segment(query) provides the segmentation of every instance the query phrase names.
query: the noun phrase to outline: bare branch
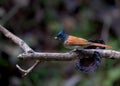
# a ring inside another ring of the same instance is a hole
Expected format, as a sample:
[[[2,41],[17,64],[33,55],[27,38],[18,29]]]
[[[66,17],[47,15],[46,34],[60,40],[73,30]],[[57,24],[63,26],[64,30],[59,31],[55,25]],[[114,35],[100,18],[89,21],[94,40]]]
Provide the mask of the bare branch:
[[[75,60],[76,59],[85,57],[85,55],[89,56],[87,55],[92,55],[95,51],[99,52],[101,56],[105,58],[120,59],[120,52],[112,50],[108,50],[96,49],[84,49],[79,52],[81,53],[76,52],[78,53],[73,52],[67,53],[43,53],[45,52],[39,53],[37,52],[25,54],[25,53],[19,55],[18,57],[22,59],[32,59],[36,60],[51,61],[64,61]]]
[[[30,52],[34,52],[23,40],[13,34],[1,25],[0,26],[0,30],[6,37],[10,39],[20,47],[23,49],[26,54]],[[24,76],[27,75],[31,70],[32,72],[32,69],[36,67],[39,63],[41,61],[37,60],[36,61],[33,65],[34,66],[32,66],[26,70],[22,69],[17,63],[16,67],[22,72],[25,73]]]
[[[20,71],[24,73],[23,76],[25,76],[33,70],[40,62],[40,60],[36,60],[36,61],[30,68],[26,70],[21,68],[18,64],[16,66]]]
[[[0,30],[6,37],[10,39],[15,43],[21,47],[26,53],[30,51],[33,51],[23,40],[13,34],[1,25],[0,26]]]
[[[113,50],[109,50],[95,49],[92,49],[88,50],[84,50],[84,53],[87,54],[92,54],[96,51],[100,53],[101,56],[105,58],[116,59],[120,59],[120,52],[118,51]]]
[[[22,59],[32,59],[36,60],[37,59],[45,61],[61,61],[59,60],[64,61],[68,61],[76,59],[78,56],[78,54],[73,52],[74,53],[70,52],[72,53],[49,53],[45,52],[47,53],[42,52],[42,53],[35,52],[33,53],[26,54],[24,53],[19,55],[18,57]]]

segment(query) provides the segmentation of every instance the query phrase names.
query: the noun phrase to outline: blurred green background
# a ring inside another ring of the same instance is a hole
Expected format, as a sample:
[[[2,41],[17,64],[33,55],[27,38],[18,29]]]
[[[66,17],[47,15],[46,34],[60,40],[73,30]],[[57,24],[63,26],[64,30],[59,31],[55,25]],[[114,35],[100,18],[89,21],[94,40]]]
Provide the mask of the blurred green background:
[[[61,28],[64,27],[68,33],[75,36],[82,37],[88,39],[102,39],[108,44],[112,46],[114,50],[120,50],[120,0],[0,0],[0,24],[7,28],[10,31],[28,43],[28,45],[36,51],[43,52],[66,52],[71,51],[63,47],[62,43],[58,41],[54,40],[54,38]],[[28,61],[17,60],[17,55],[24,51],[21,49],[10,40],[5,37],[0,32],[0,85],[3,86],[120,86],[120,60],[106,59],[103,58],[102,63],[98,69],[94,72],[90,73],[82,73],[75,69],[75,61],[65,62],[64,60],[63,62],[59,61],[45,62],[41,64],[37,67],[29,74],[25,78],[21,77],[21,73],[16,69],[15,64],[18,63],[24,68],[28,69],[27,68],[31,66],[33,62],[28,60]]]

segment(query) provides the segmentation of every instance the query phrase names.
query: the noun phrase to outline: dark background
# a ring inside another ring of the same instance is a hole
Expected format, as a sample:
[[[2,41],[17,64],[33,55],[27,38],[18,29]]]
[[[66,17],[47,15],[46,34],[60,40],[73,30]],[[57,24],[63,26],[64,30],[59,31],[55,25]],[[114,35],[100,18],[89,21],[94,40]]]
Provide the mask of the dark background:
[[[61,28],[64,27],[68,33],[75,36],[82,37],[88,39],[103,39],[107,44],[111,45],[113,50],[120,50],[120,0],[0,0],[0,24],[7,28],[10,31],[22,39],[32,48],[36,51],[47,52],[67,52],[71,50],[64,48],[61,42],[54,40],[54,38]],[[64,60],[63,62],[59,61],[45,62],[41,64],[30,73],[25,78],[21,77],[21,73],[15,67],[16,63],[19,63],[22,67],[26,69],[31,66],[33,62],[28,60],[28,61],[17,60],[17,55],[23,52],[19,47],[10,40],[5,37],[0,32],[0,85],[3,86],[120,86],[120,61],[111,59],[103,59],[100,66],[95,72],[91,73],[82,73],[75,68],[75,61],[65,62]]]

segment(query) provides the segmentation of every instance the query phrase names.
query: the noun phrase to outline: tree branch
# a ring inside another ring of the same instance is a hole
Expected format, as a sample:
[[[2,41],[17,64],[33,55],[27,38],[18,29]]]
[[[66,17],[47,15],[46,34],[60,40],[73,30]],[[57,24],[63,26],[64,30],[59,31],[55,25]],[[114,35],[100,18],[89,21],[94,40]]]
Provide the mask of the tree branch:
[[[25,76],[33,70],[40,62],[40,60],[36,60],[36,61],[31,67],[26,70],[21,68],[17,63],[16,66],[20,71],[24,73],[23,76]]]
[[[27,54],[24,53],[19,55],[18,58],[26,60],[24,59],[31,59],[35,60],[38,59],[44,61],[68,61],[76,59],[78,59],[79,54],[73,52],[67,53],[50,53],[46,52],[38,53],[40,52],[36,52]]]
[[[101,56],[105,58],[116,59],[120,59],[120,52],[113,50],[109,50],[95,49],[82,49],[84,50],[80,50],[80,51],[76,53],[77,52],[72,52],[68,53],[70,52],[66,53],[47,53],[43,52],[41,53],[37,52],[25,54],[25,53],[19,55],[18,57],[21,59],[31,59],[36,60],[51,61],[68,61],[77,59],[85,57],[85,55],[88,56],[88,55],[92,55],[95,51],[99,52]]]
[[[0,24],[0,29],[1,33],[3,33],[6,37],[10,39],[20,47],[23,49],[26,54],[30,52],[34,52],[24,41],[15,35],[13,34],[1,25]],[[26,70],[22,69],[18,64],[16,66],[19,70],[25,74],[22,75],[27,75],[31,70],[37,66],[40,62],[38,59],[31,67]],[[23,71],[24,71],[25,72],[23,72]]]
[[[20,47],[27,53],[30,51],[33,51],[23,40],[13,34],[1,25],[0,26],[0,30],[6,37],[10,39]]]

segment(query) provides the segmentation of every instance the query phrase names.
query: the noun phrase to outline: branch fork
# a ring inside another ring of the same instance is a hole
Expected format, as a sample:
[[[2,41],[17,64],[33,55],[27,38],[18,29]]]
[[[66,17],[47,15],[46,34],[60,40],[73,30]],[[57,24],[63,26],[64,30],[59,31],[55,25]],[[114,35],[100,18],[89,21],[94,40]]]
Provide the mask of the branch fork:
[[[4,27],[1,25],[0,26],[0,32],[4,34],[2,35],[4,35],[8,38],[10,39],[20,47],[23,49],[26,54],[30,52],[34,52],[24,41],[9,31]],[[40,62],[41,61],[37,60],[36,61],[31,67],[26,70],[22,69],[18,64],[16,66],[20,71],[24,73],[23,76],[27,75],[27,74],[33,70],[33,68],[35,68]]]

